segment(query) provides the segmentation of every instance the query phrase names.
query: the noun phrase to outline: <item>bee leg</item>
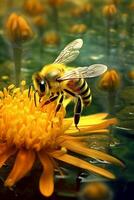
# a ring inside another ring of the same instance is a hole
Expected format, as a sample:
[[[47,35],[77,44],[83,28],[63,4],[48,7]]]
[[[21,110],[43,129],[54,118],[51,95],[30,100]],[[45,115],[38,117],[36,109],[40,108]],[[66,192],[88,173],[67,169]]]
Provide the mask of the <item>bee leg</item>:
[[[70,91],[66,89],[64,89],[65,92],[78,99],[77,100],[77,101],[75,105],[74,112],[74,122],[75,126],[79,131],[78,125],[80,118],[82,110],[82,100],[80,96],[78,95],[77,95],[71,91]]]
[[[61,108],[64,97],[64,95],[62,91],[61,96],[59,102],[56,108],[56,111],[55,116],[56,114],[60,109]]]
[[[76,96],[77,100],[76,105],[75,103],[74,114],[74,122],[75,126],[79,131],[78,125],[80,118],[82,110],[82,101],[80,96]]]
[[[38,92],[37,89],[34,93],[34,101],[36,108],[37,106],[36,93]]]
[[[47,101],[43,102],[45,103],[42,105],[42,107],[54,101],[59,97],[59,93],[55,96],[50,97]]]
[[[51,93],[51,95],[49,97],[50,100],[54,95],[54,93]],[[40,103],[42,98],[42,97],[40,97],[39,100]],[[43,103],[42,108],[44,105]]]
[[[53,94],[52,92],[49,98],[53,97],[54,96],[54,92]]]
[[[28,98],[32,99],[31,98],[31,93],[32,85],[29,85],[28,94]]]

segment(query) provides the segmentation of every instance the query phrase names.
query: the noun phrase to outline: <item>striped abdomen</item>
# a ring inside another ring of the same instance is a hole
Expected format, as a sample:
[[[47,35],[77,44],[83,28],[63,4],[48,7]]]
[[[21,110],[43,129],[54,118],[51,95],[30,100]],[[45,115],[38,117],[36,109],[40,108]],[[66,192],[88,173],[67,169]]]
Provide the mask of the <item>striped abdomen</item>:
[[[86,79],[74,79],[68,82],[68,86],[72,91],[81,96],[81,97],[83,101],[84,106],[86,106],[90,105],[92,98],[91,92],[89,87],[86,81],[84,80]]]

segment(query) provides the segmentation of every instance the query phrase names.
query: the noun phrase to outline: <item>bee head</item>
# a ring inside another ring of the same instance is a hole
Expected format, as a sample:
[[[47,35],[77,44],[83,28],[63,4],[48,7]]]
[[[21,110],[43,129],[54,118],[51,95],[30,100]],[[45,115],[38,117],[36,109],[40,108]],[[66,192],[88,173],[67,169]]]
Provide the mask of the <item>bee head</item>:
[[[33,83],[35,88],[38,92],[40,96],[43,96],[45,93],[46,87],[46,83],[45,79],[41,76],[40,75],[39,73],[35,73],[32,78],[33,78]]]

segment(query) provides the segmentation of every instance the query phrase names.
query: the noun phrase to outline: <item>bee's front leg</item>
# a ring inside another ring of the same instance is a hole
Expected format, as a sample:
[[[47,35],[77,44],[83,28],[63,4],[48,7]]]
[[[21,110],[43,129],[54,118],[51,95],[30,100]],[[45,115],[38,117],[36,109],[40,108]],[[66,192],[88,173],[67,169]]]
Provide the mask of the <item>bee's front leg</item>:
[[[36,108],[37,106],[37,102],[36,97],[36,93],[38,93],[37,89],[36,91],[35,89],[34,96],[34,103]]]
[[[59,93],[56,94],[58,95],[52,96],[48,99],[48,100],[43,103],[42,107],[54,101],[59,97]]]
[[[31,99],[31,96],[32,84],[30,84],[28,90],[28,98]]]

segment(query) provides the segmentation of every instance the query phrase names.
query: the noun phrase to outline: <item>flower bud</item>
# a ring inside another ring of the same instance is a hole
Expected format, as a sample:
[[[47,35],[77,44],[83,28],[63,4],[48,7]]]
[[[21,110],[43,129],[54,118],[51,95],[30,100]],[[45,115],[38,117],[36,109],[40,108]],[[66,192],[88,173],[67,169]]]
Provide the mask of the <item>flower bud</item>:
[[[113,4],[118,5],[119,4],[121,0],[111,0],[111,1]]]
[[[117,9],[115,5],[113,4],[108,4],[110,5],[105,5],[103,8],[102,12],[104,16],[109,17],[110,17],[116,14],[117,13]]]
[[[109,200],[111,199],[113,195],[111,190],[105,183],[101,182],[91,182],[93,183],[89,183],[86,185],[85,186],[82,190],[80,194],[82,197],[82,199],[91,200]]]
[[[134,70],[130,70],[128,73],[128,77],[130,80],[134,80]]]
[[[77,34],[83,33],[87,31],[87,26],[84,24],[75,24],[71,27],[70,28],[70,32],[73,33],[79,33]]]
[[[70,14],[75,17],[80,17],[80,16],[91,12],[93,7],[92,8],[92,4],[90,3],[84,3],[84,4],[77,6],[72,9],[71,8]]]
[[[87,4],[86,2],[83,6],[83,12],[87,13],[91,11],[93,8],[92,4],[87,2]]]
[[[48,0],[48,3],[52,6],[59,6],[63,5],[65,0]]]
[[[38,0],[26,0],[24,3],[24,9],[29,15],[34,16],[38,15],[43,13],[45,9],[43,3],[42,3]]]
[[[48,45],[56,45],[60,42],[60,38],[57,32],[51,31],[50,31],[46,33],[43,38],[43,42]]]
[[[18,42],[16,41],[22,42],[26,41],[32,38],[33,37],[33,33],[31,29],[31,28],[26,20],[21,16],[16,14],[17,13],[12,13],[8,18],[6,24],[6,29],[7,35],[12,42]]]
[[[33,17],[33,23],[38,27],[46,27],[48,23],[48,21],[42,16],[41,15]]]
[[[108,70],[102,77],[100,80],[99,85],[100,89],[104,90],[105,91],[113,91],[117,89],[120,85],[120,76],[118,72],[116,70],[112,69],[113,70]]]
[[[132,11],[134,11],[134,0],[131,4],[130,2],[129,9]]]

